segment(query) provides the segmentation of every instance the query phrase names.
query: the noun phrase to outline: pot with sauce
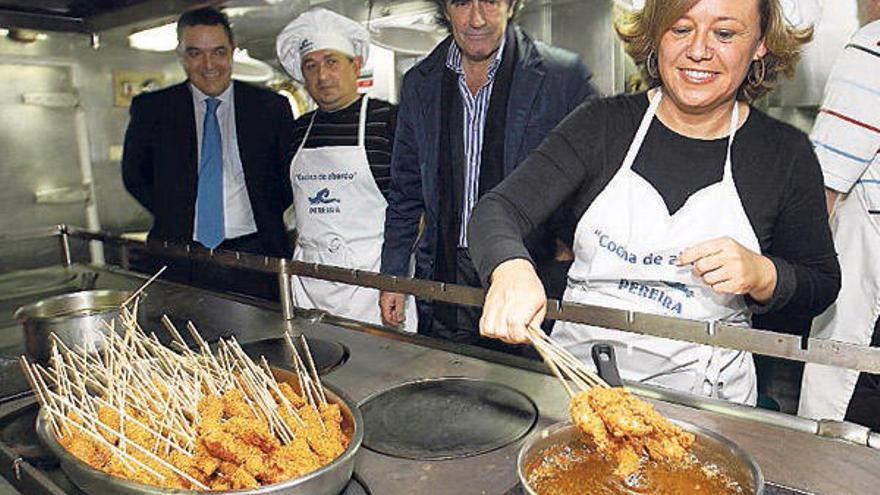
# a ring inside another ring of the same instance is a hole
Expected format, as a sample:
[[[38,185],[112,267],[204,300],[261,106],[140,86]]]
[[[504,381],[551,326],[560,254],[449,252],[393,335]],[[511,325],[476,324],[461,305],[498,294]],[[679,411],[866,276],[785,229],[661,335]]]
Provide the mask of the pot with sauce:
[[[685,466],[675,466],[644,460],[640,472],[624,480],[614,474],[616,463],[598,453],[572,422],[560,422],[545,429],[525,443],[519,453],[517,470],[520,482],[529,495],[580,495],[585,493],[608,495],[631,495],[642,494],[665,495],[681,494],[700,495],[761,495],[764,491],[764,480],[760,469],[752,456],[731,441],[711,431],[683,421],[672,421],[683,429],[694,434],[696,439],[691,451],[695,460]]]

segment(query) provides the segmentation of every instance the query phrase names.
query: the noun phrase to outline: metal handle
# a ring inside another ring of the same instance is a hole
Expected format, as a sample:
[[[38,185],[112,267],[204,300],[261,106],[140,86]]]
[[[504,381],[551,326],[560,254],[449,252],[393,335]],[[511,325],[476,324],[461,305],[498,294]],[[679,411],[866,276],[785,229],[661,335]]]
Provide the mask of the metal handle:
[[[750,352],[773,357],[835,366],[873,373],[880,373],[880,349],[843,342],[811,338],[807,350],[801,347],[801,337],[739,326],[724,322],[709,323],[701,321],[567,302],[549,301],[547,318],[554,319],[682,341]],[[483,306],[485,292],[481,289],[437,282],[395,277],[383,274],[245,254],[220,251],[209,254],[208,250],[197,246],[185,249],[178,245],[162,241],[148,242],[146,246],[149,251],[168,256],[181,256],[191,259],[208,259],[222,266],[230,266],[269,273],[283,273],[415,295],[420,298],[471,306]],[[82,239],[144,246],[144,242],[134,242],[103,232],[93,232],[65,226],[71,235]],[[291,304],[286,315],[294,315],[292,297],[282,298],[282,304]],[[284,281],[281,289],[290,292],[288,282]]]
[[[606,343],[594,344],[591,351],[592,358],[600,376],[607,384],[613,387],[623,387],[623,382],[620,376],[614,349],[612,345]]]
[[[294,310],[293,295],[291,277],[288,273],[288,260],[283,258],[279,262],[278,278],[280,299],[283,318],[286,320],[291,320],[295,317]]]

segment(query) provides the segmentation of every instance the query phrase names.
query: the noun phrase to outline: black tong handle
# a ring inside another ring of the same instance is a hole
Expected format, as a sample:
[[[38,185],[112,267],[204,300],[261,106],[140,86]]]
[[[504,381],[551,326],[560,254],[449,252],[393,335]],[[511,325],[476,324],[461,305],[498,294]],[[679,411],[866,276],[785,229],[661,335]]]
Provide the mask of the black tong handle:
[[[623,383],[619,373],[614,347],[611,344],[603,343],[593,345],[591,352],[593,361],[597,369],[599,376],[609,385],[613,387],[622,387]]]

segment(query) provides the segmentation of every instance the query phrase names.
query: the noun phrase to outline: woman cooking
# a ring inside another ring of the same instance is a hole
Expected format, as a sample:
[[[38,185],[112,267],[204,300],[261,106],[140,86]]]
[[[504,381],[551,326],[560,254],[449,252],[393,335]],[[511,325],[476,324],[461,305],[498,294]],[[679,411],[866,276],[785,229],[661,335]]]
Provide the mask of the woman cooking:
[[[567,200],[579,218],[575,235],[575,260],[568,274],[567,301],[692,319],[749,325],[752,314],[777,311],[811,318],[832,303],[839,289],[839,269],[827,222],[820,169],[806,135],[750,107],[749,103],[770,89],[781,72],[791,76],[801,45],[810,39],[810,31],[798,31],[785,23],[778,0],[646,0],[643,10],[621,14],[615,25],[630,55],[642,68],[652,89],[645,93],[613,97],[582,105],[566,118],[513,174],[480,201],[469,226],[470,252],[483,279],[490,284],[480,325],[483,335],[515,343],[527,342],[525,326],[541,324],[546,311],[546,296],[521,239]],[[749,353],[558,321],[552,337],[585,361],[595,341],[614,343],[623,378],[753,405],[757,397],[754,364]]]

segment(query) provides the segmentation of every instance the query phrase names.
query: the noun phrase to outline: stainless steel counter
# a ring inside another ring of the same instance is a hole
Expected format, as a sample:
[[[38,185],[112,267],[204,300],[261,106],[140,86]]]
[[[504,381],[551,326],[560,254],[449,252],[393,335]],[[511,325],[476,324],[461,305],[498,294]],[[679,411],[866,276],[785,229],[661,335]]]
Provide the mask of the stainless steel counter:
[[[567,417],[567,396],[554,378],[541,372],[541,364],[489,351],[463,348],[417,336],[403,335],[329,317],[317,323],[301,319],[294,322],[309,336],[336,341],[348,347],[350,357],[344,364],[324,376],[324,380],[359,402],[371,395],[404,382],[443,376],[456,376],[487,380],[507,385],[522,392],[534,401],[540,414],[538,422],[530,434]],[[880,486],[880,451],[748,419],[749,411],[739,407],[723,412],[724,404],[708,402],[702,410],[657,400],[657,407],[666,415],[712,429],[741,445],[757,459],[768,481],[812,493],[832,495],[877,493]],[[442,461],[418,461],[394,458],[362,448],[355,470],[372,494],[506,494],[517,485],[515,467],[521,440],[492,452],[467,458]],[[177,323],[192,320],[207,340],[233,334],[243,343],[280,335],[283,329],[279,308],[254,301],[236,300],[204,291],[157,281],[149,289],[145,300],[146,324],[164,339],[168,337],[157,322],[163,311]],[[120,270],[73,266],[73,272],[97,271],[97,288],[135,288],[144,281],[145,277]],[[2,332],[0,355],[7,357],[20,351],[13,336],[16,328],[7,326]],[[13,393],[16,381],[5,376],[19,371],[7,366],[0,387],[0,395]],[[782,425],[786,424],[787,416],[762,412],[765,418]],[[10,466],[0,466],[0,472],[10,473]],[[0,311],[10,310],[0,304]]]

